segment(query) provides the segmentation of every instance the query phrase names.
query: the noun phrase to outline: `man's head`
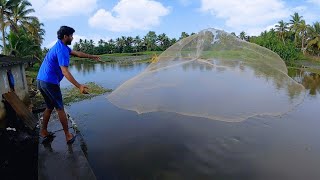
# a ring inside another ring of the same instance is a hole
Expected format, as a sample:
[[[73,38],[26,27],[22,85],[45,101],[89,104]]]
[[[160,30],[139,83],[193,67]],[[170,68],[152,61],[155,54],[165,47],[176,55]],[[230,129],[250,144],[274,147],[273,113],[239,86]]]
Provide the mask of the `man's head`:
[[[64,42],[68,45],[71,45],[71,43],[73,39],[73,33],[76,31],[72,28],[67,26],[61,26],[59,30],[57,32],[58,39],[62,40]]]

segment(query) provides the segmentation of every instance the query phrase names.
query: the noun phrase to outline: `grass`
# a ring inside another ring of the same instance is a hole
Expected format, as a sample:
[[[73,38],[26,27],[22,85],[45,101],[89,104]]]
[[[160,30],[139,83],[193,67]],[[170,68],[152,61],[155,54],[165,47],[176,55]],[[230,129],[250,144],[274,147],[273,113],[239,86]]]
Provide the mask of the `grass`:
[[[152,62],[152,58],[146,58],[148,59],[143,59],[135,61],[135,62],[140,63],[151,63]]]
[[[87,87],[88,85],[89,91],[88,89],[89,94],[81,94],[78,88],[74,87],[70,88],[66,88],[62,89],[63,99],[65,105],[69,105],[72,103],[81,101],[86,99],[90,99],[96,96],[112,91],[112,89],[106,89],[99,85],[93,82],[86,83]]]
[[[103,55],[100,56],[101,60],[102,61],[108,63],[112,63],[116,62],[115,58]],[[72,63],[74,61],[86,61],[95,62],[95,60],[93,60],[86,58],[72,57],[70,58],[71,62],[69,63]]]
[[[101,61],[108,63],[115,63],[117,62],[127,64],[125,63],[132,62],[138,62],[140,63],[151,62],[151,59],[153,55],[159,55],[163,52],[161,51],[145,51],[147,52],[128,53],[120,53],[106,54],[100,55]],[[94,60],[91,60],[87,58],[83,58],[73,57],[71,58],[71,62],[74,61],[84,61],[82,60],[94,62]]]
[[[38,71],[39,70],[26,70],[26,76],[27,78],[31,78],[35,79],[37,77]]]
[[[304,55],[300,55],[299,60],[292,61],[291,63],[287,64],[287,67],[290,68],[302,68],[308,71],[317,73],[320,68],[320,57],[316,56]]]
[[[27,78],[33,78],[35,79],[37,77],[38,71],[40,67],[40,64],[38,63],[36,63],[32,66],[34,67],[27,67],[25,71],[26,71],[26,74]]]
[[[112,92],[112,89],[106,89],[99,85],[93,82],[90,82],[86,84],[89,88],[89,94],[81,94],[78,88],[74,87],[66,88],[61,89],[62,93],[63,100],[64,104],[68,106],[69,105],[73,103],[88,99],[90,99],[96,96],[101,95],[108,92]],[[37,93],[32,99],[32,104],[36,107],[40,107],[44,105],[46,103],[45,102],[41,94],[39,93]]]

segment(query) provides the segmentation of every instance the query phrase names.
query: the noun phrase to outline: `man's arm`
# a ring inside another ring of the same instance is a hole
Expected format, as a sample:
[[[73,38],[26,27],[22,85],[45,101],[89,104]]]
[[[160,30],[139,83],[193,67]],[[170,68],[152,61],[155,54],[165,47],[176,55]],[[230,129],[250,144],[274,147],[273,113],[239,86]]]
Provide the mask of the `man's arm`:
[[[68,67],[62,66],[60,66],[61,69],[63,74],[72,84],[78,88],[79,88],[80,92],[84,94],[85,94],[89,93],[87,91],[88,87],[84,85],[78,83],[68,69]]]
[[[76,51],[72,50],[71,53],[71,55],[76,56],[82,58],[87,58],[99,61],[100,60],[100,56],[87,54],[79,51]]]

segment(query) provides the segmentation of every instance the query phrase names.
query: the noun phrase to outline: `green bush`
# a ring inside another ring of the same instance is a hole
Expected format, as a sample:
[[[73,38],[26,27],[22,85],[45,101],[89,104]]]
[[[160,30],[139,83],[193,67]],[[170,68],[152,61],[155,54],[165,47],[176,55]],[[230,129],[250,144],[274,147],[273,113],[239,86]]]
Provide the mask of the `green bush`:
[[[266,32],[261,34],[261,36],[255,37],[250,39],[250,41],[259,45],[267,48],[275,52],[276,53],[283,59],[288,63],[290,63],[298,59],[299,59],[301,53],[299,49],[296,48],[294,43],[289,40],[285,41],[285,43],[278,37],[277,36],[275,32],[269,31],[271,32]]]

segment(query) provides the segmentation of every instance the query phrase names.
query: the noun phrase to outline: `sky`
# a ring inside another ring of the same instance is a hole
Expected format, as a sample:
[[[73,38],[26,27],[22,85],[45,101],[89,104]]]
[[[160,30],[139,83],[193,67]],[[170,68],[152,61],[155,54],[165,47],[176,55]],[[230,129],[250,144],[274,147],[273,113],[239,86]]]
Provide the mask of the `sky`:
[[[91,39],[96,42],[101,39],[105,40],[114,39],[123,36],[130,36],[134,37],[139,35],[141,39],[145,35],[150,31],[155,31],[157,35],[163,33],[172,38],[179,38],[182,32],[195,33],[208,28],[216,28],[230,33],[234,32],[238,35],[241,31],[245,31],[249,35],[258,35],[265,30],[272,28],[278,21],[283,20],[288,23],[294,12],[298,12],[309,25],[320,20],[320,0],[29,0],[31,3],[36,15],[44,25],[44,28],[46,32],[43,47],[49,48],[56,42],[57,38],[56,33],[60,26],[65,25],[75,28],[73,44],[81,39]]]

